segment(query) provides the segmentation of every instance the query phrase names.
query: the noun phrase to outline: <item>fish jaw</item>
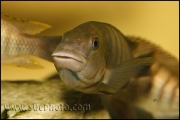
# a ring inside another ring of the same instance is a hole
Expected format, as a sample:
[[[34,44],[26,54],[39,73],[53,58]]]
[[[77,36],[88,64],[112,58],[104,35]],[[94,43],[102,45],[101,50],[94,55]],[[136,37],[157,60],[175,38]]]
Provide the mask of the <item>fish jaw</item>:
[[[58,70],[62,68],[68,69],[73,71],[76,72],[77,72],[83,69],[86,64],[86,60],[82,55],[75,51],[69,50],[63,50],[57,51],[55,50],[52,55],[54,62],[55,65],[57,69]]]

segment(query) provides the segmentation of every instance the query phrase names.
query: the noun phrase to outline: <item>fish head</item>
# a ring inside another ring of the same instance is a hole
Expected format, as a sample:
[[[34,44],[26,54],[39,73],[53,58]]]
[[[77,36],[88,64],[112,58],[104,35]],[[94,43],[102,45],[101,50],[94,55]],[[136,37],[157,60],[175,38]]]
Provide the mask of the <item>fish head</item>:
[[[62,40],[54,51],[52,55],[54,62],[54,64],[61,79],[68,86],[82,92],[91,93],[106,93],[110,94],[116,92],[126,84],[129,79],[141,69],[146,66],[150,65],[154,61],[150,58],[132,59],[132,53],[125,40],[125,37],[114,27],[107,24],[93,21],[91,21],[82,24],[67,32],[63,35]]]
[[[105,40],[106,34],[104,34],[103,30],[100,30],[100,28],[96,22],[89,22],[82,24],[71,30],[67,32],[63,35],[62,40],[55,50],[52,55],[54,60],[54,64],[57,70],[60,77],[64,82],[66,85],[77,90],[85,92],[83,91],[87,88],[89,89],[86,91],[94,91],[91,89],[95,89],[97,88],[93,86],[95,84],[99,85],[102,79],[105,72],[106,65],[105,54],[106,48],[106,44]]]

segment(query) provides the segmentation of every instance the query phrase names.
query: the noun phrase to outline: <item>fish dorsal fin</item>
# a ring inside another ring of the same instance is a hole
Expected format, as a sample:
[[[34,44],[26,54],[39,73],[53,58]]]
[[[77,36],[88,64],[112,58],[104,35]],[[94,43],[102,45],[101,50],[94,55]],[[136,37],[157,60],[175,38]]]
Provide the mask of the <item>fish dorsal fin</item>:
[[[108,70],[107,71],[107,72],[104,77],[104,80],[100,89],[100,92],[107,93],[114,93],[116,92],[126,84],[130,78],[134,76],[143,68],[147,66],[149,66],[154,62],[153,58],[149,57],[147,58],[139,58],[128,61],[123,63],[112,69]],[[109,88],[107,90],[107,87],[111,87]],[[103,85],[104,84],[106,85]]]
[[[23,33],[30,35],[34,35],[39,33],[49,28],[51,28],[51,26],[47,24],[36,21],[24,20],[18,18],[5,14],[1,13],[1,19],[2,19],[12,24],[13,25],[19,30]]]

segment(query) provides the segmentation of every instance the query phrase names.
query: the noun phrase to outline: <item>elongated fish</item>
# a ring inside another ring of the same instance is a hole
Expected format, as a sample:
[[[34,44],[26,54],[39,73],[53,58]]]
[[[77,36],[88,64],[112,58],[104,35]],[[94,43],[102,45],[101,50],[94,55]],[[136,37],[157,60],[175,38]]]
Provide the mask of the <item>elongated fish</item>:
[[[110,24],[93,21],[90,21],[82,24],[67,32],[63,35],[61,43],[57,46],[52,55],[54,60],[54,64],[61,79],[66,85],[79,91],[87,93],[100,94],[102,95],[102,99],[112,118],[139,118],[133,111],[133,108],[139,108],[151,113],[154,118],[168,118],[179,117],[179,71],[178,62],[176,59],[164,52],[158,47],[146,41],[137,38],[130,37],[126,37],[117,29]]]
[[[39,65],[41,64],[36,60],[36,56],[44,59],[51,61],[52,61],[52,57],[51,56],[52,52],[56,46],[61,40],[61,36],[48,36],[44,37],[35,35],[51,27],[50,25],[43,23],[42,23],[35,21],[24,20],[5,14],[1,14],[1,64],[13,65],[18,66],[30,68],[43,68],[43,65]]]

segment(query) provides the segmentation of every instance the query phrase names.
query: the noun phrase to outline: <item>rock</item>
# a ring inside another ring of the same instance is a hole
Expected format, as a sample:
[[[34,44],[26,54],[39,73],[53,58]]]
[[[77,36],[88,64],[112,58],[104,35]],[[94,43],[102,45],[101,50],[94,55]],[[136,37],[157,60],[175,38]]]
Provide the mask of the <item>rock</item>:
[[[48,80],[43,82],[31,81],[1,81],[1,118],[13,118],[17,119],[24,118],[36,118],[34,119],[41,118],[45,119],[58,118],[65,118],[63,119],[69,118],[73,118],[73,119],[77,118],[81,119],[88,118],[110,118],[109,114],[105,108],[103,106],[99,95],[95,95],[82,93],[69,88],[64,85],[61,80],[55,79],[51,80]]]

